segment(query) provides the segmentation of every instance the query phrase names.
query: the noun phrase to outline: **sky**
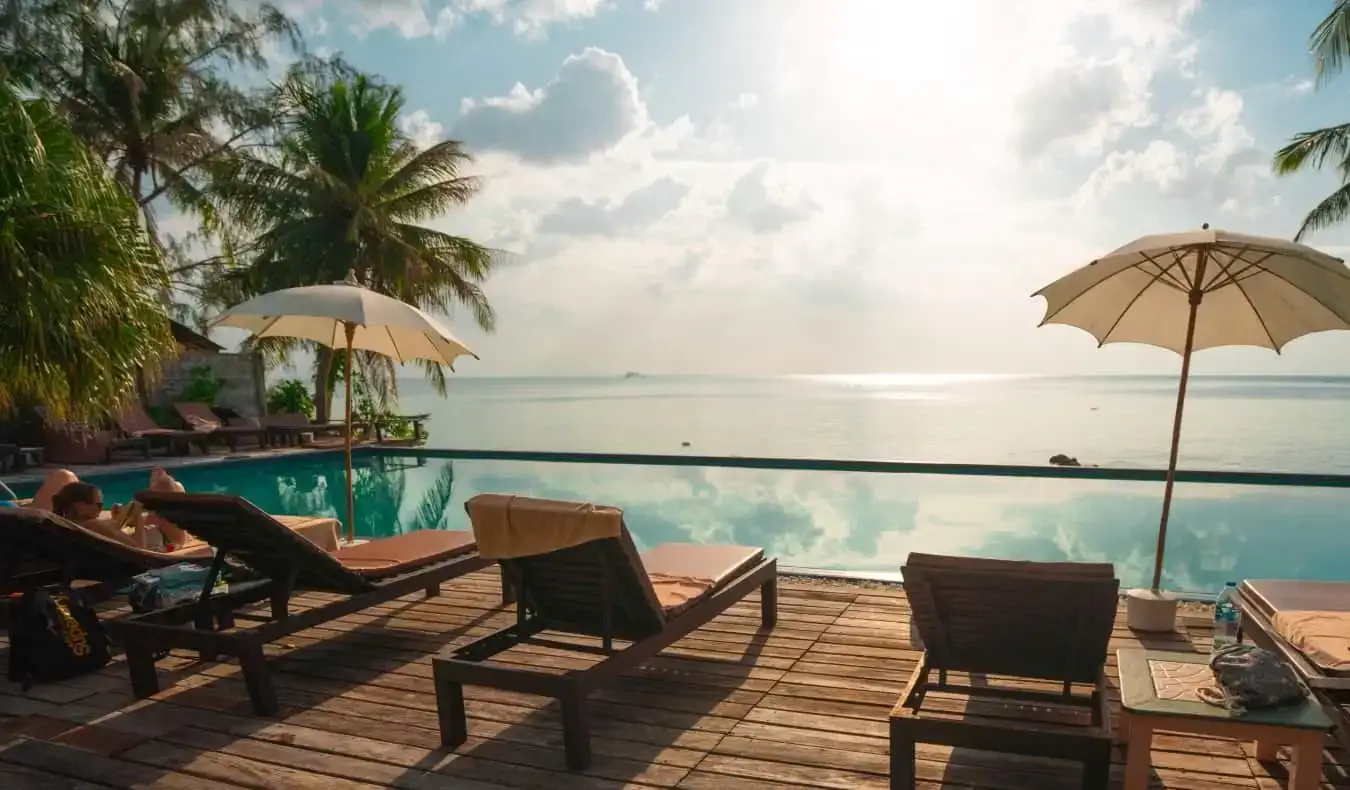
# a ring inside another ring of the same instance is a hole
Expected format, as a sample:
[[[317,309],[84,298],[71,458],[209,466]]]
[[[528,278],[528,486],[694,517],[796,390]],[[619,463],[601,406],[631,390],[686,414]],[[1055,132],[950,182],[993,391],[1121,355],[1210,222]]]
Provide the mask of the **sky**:
[[[510,253],[484,288],[499,315],[495,334],[482,334],[466,312],[448,317],[456,334],[482,357],[456,365],[464,375],[891,373],[1173,373],[1181,362],[1172,352],[1121,344],[1098,349],[1088,334],[1064,326],[1037,328],[1045,303],[1029,294],[1060,276],[1142,235],[1211,226],[1290,238],[1308,209],[1335,186],[1333,175],[1274,176],[1270,155],[1297,132],[1343,121],[1350,76],[1315,87],[1307,37],[1333,4],[1328,0],[955,0],[936,3],[845,0],[286,0],[311,45],[405,87],[405,129],[425,142],[456,138],[472,153],[485,188],[468,206],[430,224]],[[1217,348],[1197,355],[1196,374],[1350,374],[1350,334],[1332,333],[1297,340],[1283,351]],[[1310,242],[1333,255],[1350,253],[1350,228],[1317,233]]]

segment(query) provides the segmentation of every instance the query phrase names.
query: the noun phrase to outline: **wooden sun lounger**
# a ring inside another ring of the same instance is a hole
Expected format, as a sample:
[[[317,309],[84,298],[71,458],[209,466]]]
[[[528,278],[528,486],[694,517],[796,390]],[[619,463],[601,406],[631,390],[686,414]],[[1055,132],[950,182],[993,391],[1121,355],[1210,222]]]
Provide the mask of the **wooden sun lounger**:
[[[142,491],[135,497],[147,507],[217,550],[199,600],[117,621],[116,630],[123,642],[135,695],[144,698],[159,690],[153,657],[165,648],[195,649],[208,661],[223,653],[238,657],[254,710],[260,715],[273,715],[279,706],[263,654],[263,645],[306,629],[418,591],[438,596],[441,583],[492,565],[478,556],[473,538],[469,532],[429,530],[369,541],[328,553],[244,499],[236,496]],[[261,578],[217,596],[210,593],[228,560],[238,561]],[[347,596],[297,613],[289,612],[289,600],[295,591],[324,591]],[[264,600],[270,601],[270,617],[243,613],[239,609]],[[235,621],[255,622],[246,628]]]
[[[204,547],[169,553],[134,547],[111,539],[73,523],[47,510],[28,507],[0,508],[0,592],[21,592],[51,583],[69,583],[79,580],[116,584],[120,584],[141,573],[187,561],[211,561],[210,550]]]
[[[341,438],[345,437],[347,428],[344,422],[315,423],[302,413],[280,413],[268,415],[262,418],[262,423],[273,438],[280,439],[281,443],[288,444],[296,442],[305,434],[311,434],[317,437],[322,435],[335,436]],[[367,422],[353,422],[351,430],[364,433],[370,428]]]
[[[777,614],[777,560],[764,558],[761,548],[666,543],[640,556],[622,523],[617,537],[593,540],[557,550],[500,560],[503,574],[513,587],[518,601],[516,624],[455,651],[451,656],[432,659],[442,742],[451,747],[462,745],[468,737],[463,685],[475,685],[557,698],[561,703],[566,763],[572,770],[584,770],[591,761],[587,696],[595,689],[612,682],[719,615],[757,588],[761,591],[761,619],[764,629],[774,626]],[[561,673],[514,664],[486,663],[494,656],[523,643],[602,654],[600,662],[587,669]],[[712,585],[692,597],[658,595],[652,579],[707,579]],[[584,508],[588,505],[513,497],[510,513],[525,519],[534,510],[552,507]],[[578,646],[538,638],[545,630],[600,638],[600,646]],[[475,516],[475,506],[502,495],[478,495],[465,504],[481,543],[484,525]],[[615,639],[630,643],[616,648]]]
[[[114,422],[126,437],[143,439],[153,445],[156,441],[161,442],[172,452],[181,451],[184,455],[189,454],[191,445],[198,444],[205,453],[209,435],[199,431],[164,428],[155,423],[140,405],[132,404],[121,409],[114,417]]]
[[[1105,790],[1109,780],[1112,741],[1104,667],[1118,603],[1118,584],[1111,564],[1019,562],[911,554],[901,572],[914,623],[925,649],[890,717],[891,788],[913,789],[916,781],[915,744],[926,743],[1080,761],[1084,764],[1080,788]],[[985,715],[955,715],[941,709],[923,709],[927,694],[955,694],[984,699],[989,706],[1004,704],[1029,712],[1033,705],[1043,712],[1087,713],[1088,723],[1080,727]],[[1059,683],[1060,694],[984,683],[987,674]],[[970,675],[970,683],[961,686],[948,681],[950,672]],[[1091,687],[1090,697],[1073,694],[1074,683]]]
[[[244,425],[226,425],[205,403],[187,402],[179,402],[172,405],[183,421],[194,431],[224,442],[231,451],[237,451],[240,437],[253,437],[261,447],[267,444],[268,429],[260,424]]]
[[[1315,695],[1336,724],[1336,735],[1343,745],[1350,749],[1350,671],[1324,665],[1302,647],[1291,642],[1286,631],[1276,624],[1278,614],[1297,612],[1322,613],[1338,620],[1344,618],[1345,623],[1333,623],[1317,630],[1337,633],[1344,628],[1344,642],[1350,642],[1350,582],[1267,580],[1243,580],[1238,587],[1241,616],[1240,639],[1245,637],[1257,645],[1277,654],[1291,666]]]

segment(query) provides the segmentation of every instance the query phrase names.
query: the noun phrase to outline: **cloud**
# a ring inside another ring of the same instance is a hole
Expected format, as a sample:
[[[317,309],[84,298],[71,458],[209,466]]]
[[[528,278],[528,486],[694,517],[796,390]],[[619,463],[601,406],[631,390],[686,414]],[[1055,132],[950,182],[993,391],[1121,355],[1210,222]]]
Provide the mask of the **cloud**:
[[[769,233],[781,230],[787,226],[807,219],[819,211],[819,207],[803,190],[795,189],[769,179],[769,163],[761,161],[754,164],[736,181],[727,198],[726,214],[729,219],[757,233]]]
[[[614,4],[608,0],[454,0],[449,7],[461,16],[482,15],[499,25],[509,24],[516,34],[526,37],[542,37],[550,26],[574,22],[594,17]]]
[[[1026,160],[1042,156],[1055,143],[1063,141],[1074,143],[1079,153],[1096,153],[1117,140],[1126,128],[1151,124],[1154,118],[1149,108],[1149,93],[1131,85],[1124,68],[1111,62],[1083,66],[1073,65],[1063,67],[1029,88],[1021,98],[1018,110],[1019,122],[1014,144],[1017,154]]]
[[[409,136],[419,149],[426,149],[442,140],[443,125],[431,119],[426,110],[417,110],[402,116],[399,120],[399,125],[402,131]]]
[[[1098,210],[1114,197],[1116,203],[1146,201],[1149,194],[1208,207],[1209,211],[1248,214],[1271,202],[1258,200],[1258,194],[1269,180],[1268,154],[1257,147],[1255,138],[1244,123],[1244,98],[1234,91],[1210,87],[1193,91],[1191,98],[1195,102],[1176,113],[1173,125],[1180,135],[1168,135],[1166,128],[1155,130],[1158,135],[1139,148],[1112,151],[1079,190],[1078,197]]]
[[[453,133],[476,149],[508,151],[531,163],[548,163],[582,160],[616,146],[626,137],[648,127],[647,109],[640,96],[637,80],[617,54],[590,46],[580,53],[567,57],[556,77],[543,87],[532,90],[519,83],[505,96],[465,100]]]
[[[653,224],[677,209],[689,191],[689,186],[666,175],[630,193],[621,201],[615,204],[608,200],[588,201],[577,198],[570,198],[560,203],[541,217],[538,227],[540,233],[608,236],[641,229]]]

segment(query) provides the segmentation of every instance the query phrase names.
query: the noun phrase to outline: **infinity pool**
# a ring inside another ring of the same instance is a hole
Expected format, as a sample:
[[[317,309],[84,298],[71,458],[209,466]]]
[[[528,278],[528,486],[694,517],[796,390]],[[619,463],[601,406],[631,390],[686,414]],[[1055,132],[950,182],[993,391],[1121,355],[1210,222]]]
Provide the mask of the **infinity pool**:
[[[910,550],[1019,559],[1105,561],[1114,563],[1123,585],[1146,585],[1150,578],[1162,483],[926,475],[450,460],[429,455],[358,452],[355,473],[356,533],[368,538],[421,529],[468,528],[462,504],[477,492],[498,492],[599,502],[621,506],[641,548],[668,541],[728,542],[765,547],[789,567],[894,574]],[[1350,533],[1344,518],[1350,491],[1337,489],[1179,484],[1169,532],[1165,587],[1188,591],[1214,591],[1226,581],[1247,577],[1350,579]],[[342,453],[324,452],[265,459],[198,464],[172,470],[189,491],[239,493],[270,513],[344,516]],[[146,484],[147,472],[127,472],[88,478],[103,487],[105,502],[127,502]]]

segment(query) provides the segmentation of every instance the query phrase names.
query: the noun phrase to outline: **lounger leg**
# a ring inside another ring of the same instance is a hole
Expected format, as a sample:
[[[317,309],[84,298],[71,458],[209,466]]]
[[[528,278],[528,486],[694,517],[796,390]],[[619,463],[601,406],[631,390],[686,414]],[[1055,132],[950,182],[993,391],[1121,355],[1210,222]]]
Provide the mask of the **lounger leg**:
[[[891,730],[890,741],[890,790],[914,790],[916,779],[915,767],[916,753],[916,745],[914,739],[906,732],[901,732],[893,725]]]
[[[577,771],[585,770],[591,763],[590,745],[590,727],[589,712],[585,695],[575,689],[571,689],[560,698],[562,714],[566,760],[569,769]]]
[[[439,597],[441,590],[439,582],[438,584],[431,585],[425,588],[425,597],[430,598]]]
[[[1082,782],[1081,787],[1085,790],[1107,790],[1110,782],[1111,752],[1109,743],[1101,749],[1099,754],[1095,754],[1084,762],[1082,773]]]
[[[272,716],[276,714],[279,706],[269,669],[266,664],[261,643],[250,643],[241,646],[239,650],[239,658],[249,696],[256,714],[263,716]]]
[[[503,606],[516,602],[516,596],[514,586],[512,585],[508,576],[504,569],[499,568],[501,587],[501,597]]]
[[[467,723],[462,684],[445,679],[439,665],[433,663],[435,692],[439,726],[442,744],[451,748],[461,746],[467,739]]]
[[[123,650],[132,686],[134,697],[142,699],[154,695],[160,690],[153,651],[148,645],[129,635],[124,640]]]
[[[761,620],[764,627],[771,628],[776,625],[777,617],[777,590],[778,580],[776,574],[764,582],[760,589],[761,605]]]

